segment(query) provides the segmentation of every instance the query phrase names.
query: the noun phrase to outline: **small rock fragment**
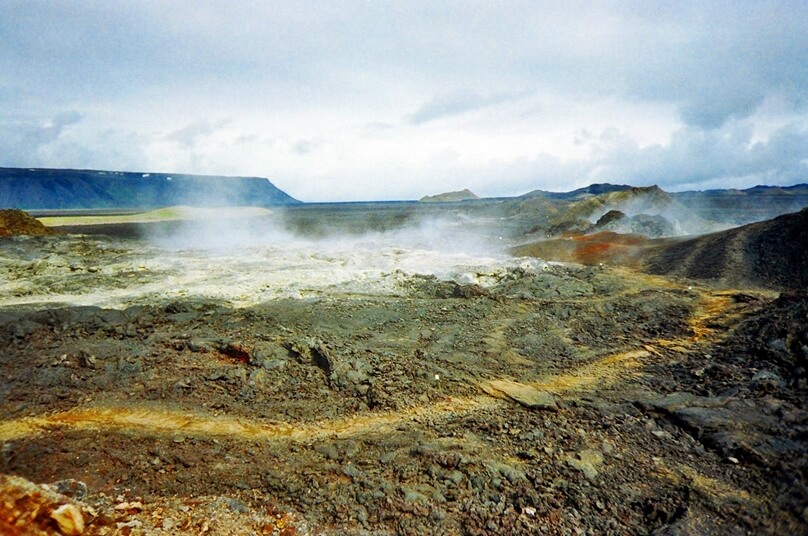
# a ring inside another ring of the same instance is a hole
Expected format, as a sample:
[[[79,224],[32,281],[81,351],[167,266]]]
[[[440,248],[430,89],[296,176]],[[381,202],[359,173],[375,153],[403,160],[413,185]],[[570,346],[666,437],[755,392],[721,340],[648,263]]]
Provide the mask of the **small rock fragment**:
[[[55,482],[51,485],[56,492],[71,498],[79,500],[83,499],[87,495],[88,491],[87,485],[83,482],[73,479],[66,479]]]
[[[85,525],[83,515],[80,509],[76,506],[72,504],[64,504],[55,509],[51,512],[50,517],[55,520],[61,533],[66,536],[77,536],[83,533],[85,529]]]
[[[142,510],[143,506],[140,501],[135,501],[131,502],[122,502],[116,505],[115,505],[114,509],[120,511],[128,511],[133,510],[137,511]]]
[[[584,449],[578,453],[578,458],[573,457],[568,459],[568,464],[574,468],[580,470],[588,480],[593,480],[598,474],[597,467],[603,463],[603,456],[599,451],[588,449]]]
[[[555,397],[551,393],[536,388],[529,385],[509,380],[495,380],[484,383],[482,386],[483,391],[492,396],[499,398],[506,398],[514,401],[528,408],[532,409],[553,410],[557,409]]]

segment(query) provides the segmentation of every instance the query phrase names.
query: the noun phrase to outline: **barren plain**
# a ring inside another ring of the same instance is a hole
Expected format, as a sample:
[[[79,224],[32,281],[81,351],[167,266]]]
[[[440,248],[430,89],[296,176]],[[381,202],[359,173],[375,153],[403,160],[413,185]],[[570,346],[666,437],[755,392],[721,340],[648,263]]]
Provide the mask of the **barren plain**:
[[[433,218],[401,208],[370,207],[360,213],[307,209],[283,225],[269,217],[73,228],[73,234],[0,238],[0,479],[4,534],[798,534],[808,532],[808,300],[804,293],[642,273],[626,266],[562,264],[507,253],[523,239],[512,221],[490,212]]]

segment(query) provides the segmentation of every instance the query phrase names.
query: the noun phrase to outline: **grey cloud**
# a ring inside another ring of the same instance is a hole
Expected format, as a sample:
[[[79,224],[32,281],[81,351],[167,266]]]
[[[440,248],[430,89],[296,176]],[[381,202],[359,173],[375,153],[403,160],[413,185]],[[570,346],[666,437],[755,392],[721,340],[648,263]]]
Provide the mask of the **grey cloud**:
[[[407,122],[417,125],[444,117],[456,115],[520,99],[530,94],[526,92],[520,92],[500,93],[485,95],[470,91],[460,91],[452,93],[437,95],[423,105],[417,110],[406,118]]]
[[[746,125],[734,125],[708,131],[697,128],[684,128],[675,134],[670,144],[664,146],[656,145],[640,148],[629,143],[603,150],[600,155],[590,163],[590,172],[588,177],[591,181],[628,182],[639,184],[656,184],[669,189],[696,188],[719,180],[729,185],[739,181],[779,184],[808,179],[808,129],[792,124],[780,128],[765,142],[752,142],[751,129]]]
[[[681,117],[687,124],[707,129],[712,129],[723,126],[730,118],[742,119],[749,116],[763,103],[765,96],[762,91],[751,91],[744,94],[737,91],[723,91],[717,94],[705,94],[695,95],[681,104],[679,112]]]
[[[766,96],[778,93],[798,107],[808,102],[808,32],[803,31],[808,17],[808,3],[797,1],[678,3],[667,5],[639,3],[598,4],[587,7],[541,2],[512,2],[502,5],[457,2],[405,3],[346,2],[338,6],[323,2],[262,2],[223,7],[214,2],[184,1],[127,4],[103,2],[9,2],[9,15],[0,19],[0,72],[31,89],[63,101],[77,94],[88,97],[136,94],[147,88],[170,99],[184,93],[209,93],[237,102],[250,98],[260,103],[268,90],[290,99],[343,97],[354,90],[344,73],[383,73],[388,84],[418,79],[422,90],[437,92],[442,87],[477,87],[480,92],[442,93],[411,114],[408,120],[416,124],[490,104],[498,84],[548,89],[583,98],[605,94],[675,103],[686,123],[711,129],[753,112]],[[222,80],[235,81],[222,92]]]
[[[234,141],[234,143],[239,145],[243,144],[247,144],[255,142],[259,140],[259,135],[252,133],[244,134],[238,136]]]
[[[303,155],[308,154],[318,149],[322,146],[322,142],[318,140],[312,140],[302,139],[304,140],[299,140],[292,145],[293,152],[299,155]]]
[[[688,125],[711,129],[721,127],[732,119],[742,119],[751,116],[767,98],[779,98],[789,102],[796,110],[805,109],[808,104],[808,35],[804,28],[808,19],[808,3],[797,1],[769,1],[765,2],[713,2],[696,7],[683,3],[670,7],[664,20],[646,12],[644,21],[652,27],[656,27],[664,38],[646,48],[638,46],[636,56],[622,68],[628,82],[626,88],[627,94],[645,99],[667,101],[677,105],[682,119]]]
[[[182,128],[169,133],[166,137],[166,139],[177,142],[186,147],[192,148],[199,139],[213,134],[229,123],[229,120],[222,120],[212,123],[207,120],[202,120],[190,124]]]
[[[26,117],[0,116],[0,151],[4,156],[4,164],[21,166],[42,165],[40,155],[42,148],[57,141],[63,133],[67,127],[79,122],[83,116],[78,111],[67,111],[56,114],[53,118],[44,121],[40,118],[34,117]]]

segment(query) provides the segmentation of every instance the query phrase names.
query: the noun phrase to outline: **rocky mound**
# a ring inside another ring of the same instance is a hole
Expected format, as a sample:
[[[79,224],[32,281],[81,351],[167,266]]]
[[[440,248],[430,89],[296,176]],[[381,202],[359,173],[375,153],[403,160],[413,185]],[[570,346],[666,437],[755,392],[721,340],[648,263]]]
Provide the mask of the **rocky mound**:
[[[456,202],[474,200],[480,199],[479,197],[468,189],[465,189],[460,191],[448,192],[430,196],[425,196],[420,199],[420,202]]]
[[[675,385],[678,391],[651,403],[650,411],[679,426],[701,442],[705,448],[722,457],[730,464],[765,467],[769,480],[780,489],[771,494],[770,506],[793,513],[803,526],[792,526],[788,530],[803,533],[808,522],[808,483],[804,469],[808,463],[808,452],[799,436],[806,425],[806,390],[808,380],[808,294],[783,293],[780,297],[742,319],[728,331],[728,337],[707,354],[683,353],[680,361],[665,370],[659,369],[659,385]],[[727,296],[736,303],[756,301],[750,294],[736,293]],[[664,534],[692,534],[686,531]],[[759,533],[777,533],[771,529]]]
[[[677,234],[675,220],[686,214],[689,220],[699,220],[696,216],[674,200],[671,195],[656,186],[649,187],[630,187],[577,198],[552,200],[557,206],[555,213],[541,217],[536,208],[525,203],[544,198],[531,198],[520,203],[521,211],[532,212],[536,221],[526,234],[541,233],[550,238],[569,233],[581,234],[600,231],[609,231],[644,234],[651,237],[671,236]],[[675,219],[669,216],[676,215]]]
[[[776,289],[808,289],[808,257],[805,253],[808,249],[808,208],[796,213],[784,215],[770,220],[669,244],[648,251],[643,263],[643,269],[650,273],[683,276],[698,279],[713,279],[728,285],[741,286],[753,286]]]
[[[638,234],[654,238],[672,236],[676,234],[676,226],[663,216],[657,215],[638,214],[633,216],[628,216],[624,213],[618,210],[610,210],[599,219],[591,228],[589,232],[598,231],[611,231],[619,233]]]
[[[20,235],[27,235],[40,236],[54,234],[53,230],[46,227],[39,221],[22,210],[14,209],[0,209],[0,237]]]

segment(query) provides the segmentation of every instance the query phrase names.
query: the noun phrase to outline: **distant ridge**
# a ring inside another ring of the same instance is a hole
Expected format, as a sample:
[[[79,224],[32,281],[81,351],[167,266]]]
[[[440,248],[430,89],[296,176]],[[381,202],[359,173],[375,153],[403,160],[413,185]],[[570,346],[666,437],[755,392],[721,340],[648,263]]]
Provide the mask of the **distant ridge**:
[[[808,183],[800,183],[795,185],[785,186],[758,185],[744,189],[722,189],[692,190],[675,193],[675,195],[687,196],[694,195],[712,195],[733,192],[731,193],[746,195],[803,195],[808,194]]]
[[[4,168],[0,166],[0,208],[17,208],[26,210],[71,209],[149,209],[177,205],[188,205],[204,207],[219,206],[271,206],[296,204],[301,203],[276,187],[267,178],[253,177],[233,177],[163,173],[106,171],[98,170]]]
[[[699,211],[703,216],[717,221],[735,224],[766,220],[781,214],[798,211],[808,205],[808,184],[802,183],[789,186],[773,186],[759,185],[746,189],[716,189],[700,191],[688,191],[672,193],[671,196],[679,202]]]
[[[476,200],[480,198],[468,189],[465,189],[460,191],[448,192],[435,195],[422,197],[419,201],[422,202],[456,202],[474,200]]]
[[[546,197],[551,199],[568,200],[575,200],[598,195],[614,192],[624,191],[632,189],[632,186],[626,185],[617,185],[606,183],[596,183],[591,185],[567,192],[555,192],[540,190],[534,190],[518,197],[521,198]]]

